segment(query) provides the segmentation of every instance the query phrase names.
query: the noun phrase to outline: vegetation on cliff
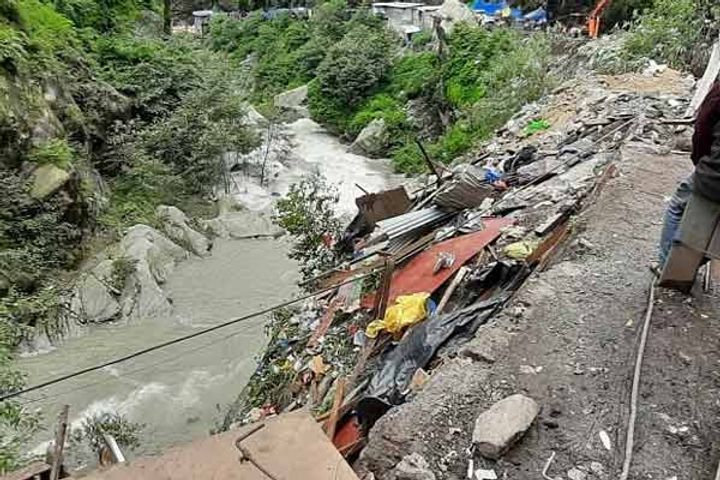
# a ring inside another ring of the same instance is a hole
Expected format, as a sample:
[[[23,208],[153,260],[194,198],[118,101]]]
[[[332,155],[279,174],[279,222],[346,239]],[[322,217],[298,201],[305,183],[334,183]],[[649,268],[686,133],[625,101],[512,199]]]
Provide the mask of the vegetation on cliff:
[[[55,2],[36,0],[0,0],[0,394],[20,388],[23,378],[11,369],[12,350],[22,341],[43,332],[52,338],[62,334],[71,314],[64,301],[68,277],[88,253],[88,242],[99,235],[111,239],[136,222],[155,224],[155,208],[162,203],[198,205],[212,190],[224,173],[222,154],[227,151],[245,151],[258,141],[243,125],[243,76],[223,54],[210,52],[194,38],[162,37],[162,21],[155,2],[139,0],[59,0]],[[0,473],[16,467],[22,442],[37,423],[18,403],[4,401],[0,407]]]

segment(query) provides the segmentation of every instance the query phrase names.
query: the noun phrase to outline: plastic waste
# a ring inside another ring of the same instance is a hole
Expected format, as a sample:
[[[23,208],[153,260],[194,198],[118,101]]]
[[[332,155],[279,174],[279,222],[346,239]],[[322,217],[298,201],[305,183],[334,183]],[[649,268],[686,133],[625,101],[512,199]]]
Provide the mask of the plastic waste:
[[[508,257],[517,260],[523,260],[530,256],[535,249],[537,248],[538,244],[537,242],[527,241],[520,241],[507,245],[503,250],[504,254]]]
[[[429,293],[422,292],[398,297],[394,305],[388,308],[385,317],[381,320],[376,320],[367,325],[366,332],[366,336],[370,338],[376,338],[380,331],[384,330],[390,333],[397,333],[408,327],[421,321],[427,317],[428,312],[427,305],[427,301],[430,295]]]

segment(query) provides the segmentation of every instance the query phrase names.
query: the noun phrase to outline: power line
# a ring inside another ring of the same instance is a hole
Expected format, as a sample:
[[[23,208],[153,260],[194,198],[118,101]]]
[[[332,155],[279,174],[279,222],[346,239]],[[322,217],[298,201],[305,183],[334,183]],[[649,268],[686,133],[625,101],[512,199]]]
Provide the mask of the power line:
[[[105,378],[95,382],[85,384],[74,388],[61,391],[54,394],[49,394],[24,401],[19,403],[20,406],[25,406],[52,398],[57,398],[81,390],[85,390],[100,385],[111,382],[120,378],[125,378],[149,369],[155,369],[158,365],[162,365],[174,362],[180,358],[196,352],[208,347],[230,339],[247,331],[248,330],[240,330],[223,337],[203,344],[191,349],[182,351],[181,353],[160,360],[152,364],[143,366],[118,375],[118,378]]]
[[[89,367],[34,385],[12,392],[0,395],[0,402],[65,381],[69,379],[121,363],[148,353],[204,335],[250,319],[258,317],[314,297],[333,290],[339,287],[368,277],[376,273],[381,269],[376,269],[368,273],[350,279],[340,283],[294,299],[236,318],[214,326],[143,349],[137,351],[94,366]]]
[[[368,277],[378,272],[380,268],[332,286],[256,312],[230,320],[221,324],[181,337],[149,347],[98,365],[93,366],[68,374],[13,392],[0,395],[0,402],[65,381],[78,376],[105,368],[190,339],[251,319],[317,296],[339,287]],[[504,196],[490,208],[480,211],[464,220],[461,224],[456,226],[449,234],[442,237],[443,239],[455,234],[465,225],[489,213],[500,204],[513,198],[526,189],[537,184],[549,174],[557,172],[561,168],[569,165],[573,161],[580,157],[579,152],[567,160],[551,169],[543,175]],[[633,117],[614,128],[596,140],[594,145],[603,141],[632,123],[637,118]]]

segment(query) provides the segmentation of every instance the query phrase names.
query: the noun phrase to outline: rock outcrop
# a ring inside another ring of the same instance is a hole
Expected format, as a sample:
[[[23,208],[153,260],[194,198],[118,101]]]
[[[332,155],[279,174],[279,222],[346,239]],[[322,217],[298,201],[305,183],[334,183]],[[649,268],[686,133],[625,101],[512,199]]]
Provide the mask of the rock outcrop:
[[[61,187],[67,183],[71,176],[69,172],[63,169],[50,164],[38,166],[31,174],[32,184],[30,193],[33,198],[41,200],[46,198],[58,191]]]
[[[309,112],[306,105],[308,97],[308,85],[304,85],[281,93],[274,97],[274,105],[283,112],[293,114],[297,117],[309,117]]]
[[[99,323],[117,319],[120,312],[120,305],[117,297],[119,293],[112,287],[113,260],[107,259],[100,263],[88,273],[83,276],[76,287],[70,306],[72,310],[86,323]]]
[[[476,23],[474,14],[467,5],[459,0],[445,0],[434,15],[442,19],[441,25],[447,34],[451,33],[456,23],[465,22],[471,25],[477,24]]]
[[[477,417],[473,434],[473,443],[482,456],[492,459],[497,459],[505,453],[517,440],[521,438],[533,423],[539,412],[539,407],[534,400],[521,394],[515,394],[497,402]]]
[[[176,207],[162,205],[157,208],[156,215],[161,223],[163,232],[172,240],[198,256],[209,256],[212,245],[208,238],[189,226],[190,221],[186,214]]]
[[[191,252],[174,242],[158,230],[146,225],[139,224],[130,228],[118,244],[109,247],[99,255],[95,266],[80,276],[70,296],[70,307],[77,322],[86,324],[120,320],[125,321],[140,320],[167,316],[172,310],[172,303],[161,287],[179,262],[188,258]],[[183,244],[202,253],[208,241],[203,237],[204,242],[181,226],[187,224],[187,218],[184,213],[173,207],[165,207],[166,220],[171,216],[174,221],[170,223],[174,234],[184,241],[190,236],[193,240]]]
[[[120,301],[123,319],[131,320],[161,317],[169,315],[173,309],[170,301],[161,288],[178,262],[188,258],[189,253],[153,228],[145,225],[136,225],[131,227],[121,241],[119,246],[121,256],[135,263],[135,271],[127,277]]]
[[[349,148],[349,152],[359,155],[377,156],[382,154],[385,150],[389,141],[389,133],[386,125],[384,119],[374,119],[360,132],[355,140]]]

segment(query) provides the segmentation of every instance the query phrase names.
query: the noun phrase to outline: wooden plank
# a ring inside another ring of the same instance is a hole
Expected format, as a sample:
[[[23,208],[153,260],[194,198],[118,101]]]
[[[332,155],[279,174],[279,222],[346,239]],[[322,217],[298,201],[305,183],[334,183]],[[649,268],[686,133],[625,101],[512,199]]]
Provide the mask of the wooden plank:
[[[69,412],[69,405],[64,405],[59,416],[53,452],[52,467],[50,476],[50,480],[58,480],[62,469],[63,457],[63,453],[67,431]]]
[[[315,347],[320,339],[326,334],[335,317],[335,314],[340,307],[344,304],[346,299],[344,296],[338,295],[331,301],[323,315],[318,325],[314,331],[307,345],[310,348]]]
[[[331,411],[331,413],[326,425],[326,433],[329,438],[333,439],[335,434],[337,423],[339,419],[339,413],[345,394],[346,378],[342,377],[337,380],[334,394],[333,405]]]
[[[451,283],[446,290],[436,308],[435,315],[441,314],[450,298],[459,285],[462,281],[469,270],[467,267],[463,266],[458,271]]]
[[[562,241],[569,232],[569,221],[566,220],[565,222],[555,227],[551,235],[544,239],[528,257],[526,260],[528,264],[532,264],[536,262],[542,262],[548,254],[552,252],[557,245]]]
[[[377,319],[383,319],[387,310],[389,299],[391,284],[392,279],[395,267],[395,262],[391,259],[386,259],[385,268],[381,281],[381,286],[378,292],[378,298],[376,302],[376,307],[374,311]]]
[[[698,110],[708,94],[714,82],[720,73],[720,39],[713,44],[712,51],[707,67],[702,78],[698,83],[696,90],[685,115],[687,117],[694,117]]]
[[[698,270],[704,257],[703,253],[692,249],[682,244],[676,244],[672,248],[668,259],[662,273],[659,284],[662,287],[671,288],[686,292],[691,290],[696,278]]]

